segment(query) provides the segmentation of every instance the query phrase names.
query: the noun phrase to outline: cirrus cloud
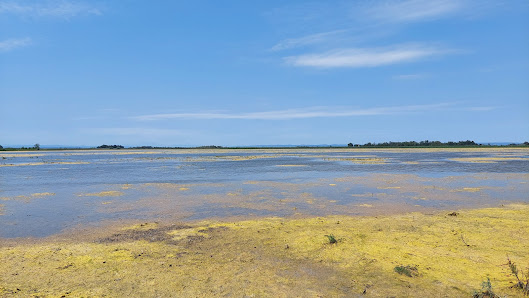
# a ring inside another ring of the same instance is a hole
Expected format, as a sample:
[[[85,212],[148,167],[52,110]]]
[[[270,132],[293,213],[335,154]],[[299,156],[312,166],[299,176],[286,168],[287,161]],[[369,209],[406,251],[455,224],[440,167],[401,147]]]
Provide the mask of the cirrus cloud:
[[[29,38],[20,38],[16,39],[9,39],[2,41],[0,41],[0,52],[7,52],[15,49],[24,47],[28,46],[32,44],[32,40]]]
[[[448,103],[441,103],[418,105],[388,106],[386,107],[361,108],[341,107],[333,107],[325,106],[296,109],[289,109],[272,111],[239,113],[213,112],[179,113],[169,113],[142,115],[131,117],[133,120],[142,121],[153,121],[177,119],[184,120],[208,120],[219,119],[264,120],[288,120],[314,118],[337,117],[374,116],[427,112],[447,110],[453,111],[456,110],[473,110],[473,107],[464,107],[459,104],[446,102]],[[479,108],[474,111],[486,111]]]
[[[395,1],[391,1],[379,2],[363,11],[363,15],[368,18],[388,22],[409,22],[431,20],[459,12],[468,7],[472,7],[468,0],[407,0],[403,1],[399,0]]]
[[[322,53],[314,54],[307,54],[285,57],[284,59],[287,65],[323,68],[331,68],[344,67],[351,68],[374,67],[409,62],[413,62],[435,56],[443,55],[455,51],[451,50],[447,50],[435,47],[417,44],[411,44],[407,45],[399,45],[390,47],[374,48],[353,48],[334,50]]]
[[[102,14],[101,10],[85,3],[62,0],[63,1],[4,1],[0,2],[0,14],[10,14],[25,17],[62,17],[66,18],[73,17],[80,15],[100,15]]]

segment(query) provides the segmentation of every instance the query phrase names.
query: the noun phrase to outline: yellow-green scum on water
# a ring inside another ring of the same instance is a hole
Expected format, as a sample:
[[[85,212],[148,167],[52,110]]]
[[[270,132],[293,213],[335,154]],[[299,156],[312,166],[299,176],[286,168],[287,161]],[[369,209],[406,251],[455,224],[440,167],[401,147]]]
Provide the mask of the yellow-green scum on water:
[[[30,242],[4,240],[0,247],[0,296],[130,296],[134,297],[155,296],[278,296],[331,297],[364,295],[368,297],[470,297],[474,290],[480,290],[482,282],[490,278],[494,292],[500,295],[521,296],[521,292],[511,287],[514,281],[507,265],[507,257],[523,269],[529,267],[529,205],[510,205],[504,207],[462,211],[455,213],[443,212],[431,215],[416,213],[401,215],[370,217],[349,217],[339,216],[297,219],[270,218],[235,222],[207,222],[185,225],[140,224],[130,227],[86,234],[84,238],[63,236]],[[395,272],[397,266],[416,269],[411,277]],[[326,235],[333,235],[338,242],[330,244]]]

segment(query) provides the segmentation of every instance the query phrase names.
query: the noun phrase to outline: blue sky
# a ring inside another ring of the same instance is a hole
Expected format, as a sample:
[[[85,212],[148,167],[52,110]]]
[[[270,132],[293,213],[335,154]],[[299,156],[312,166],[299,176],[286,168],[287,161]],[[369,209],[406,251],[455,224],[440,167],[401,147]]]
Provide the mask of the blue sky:
[[[479,142],[529,142],[529,2],[521,0],[487,0],[323,1],[148,1],[0,0],[0,145],[58,144],[75,146],[108,144],[185,146],[202,145],[335,144],[415,140],[456,141],[470,139]]]

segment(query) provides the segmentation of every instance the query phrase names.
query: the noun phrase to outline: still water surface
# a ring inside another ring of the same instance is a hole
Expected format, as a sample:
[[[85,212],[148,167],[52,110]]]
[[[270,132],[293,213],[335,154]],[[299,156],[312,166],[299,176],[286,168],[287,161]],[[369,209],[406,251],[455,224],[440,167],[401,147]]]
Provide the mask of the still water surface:
[[[133,219],[138,220],[196,220],[220,218],[264,216],[363,215],[408,211],[422,211],[489,206],[513,202],[529,202],[529,149],[504,148],[495,149],[428,150],[424,149],[395,150],[331,149],[231,150],[134,150],[0,152],[0,237],[43,237],[86,224],[96,224],[105,220]]]

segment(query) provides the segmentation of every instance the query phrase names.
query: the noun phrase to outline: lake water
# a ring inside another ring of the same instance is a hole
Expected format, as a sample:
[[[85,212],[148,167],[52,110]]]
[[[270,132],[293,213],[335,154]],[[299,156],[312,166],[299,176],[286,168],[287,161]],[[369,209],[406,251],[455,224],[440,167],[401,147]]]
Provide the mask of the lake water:
[[[529,202],[529,148],[459,149],[356,149],[165,150],[101,150],[0,152],[0,237],[43,237],[81,226],[94,225],[107,221],[132,220],[176,220],[181,221],[278,216],[370,215],[398,212],[447,210],[488,206],[517,202]]]

